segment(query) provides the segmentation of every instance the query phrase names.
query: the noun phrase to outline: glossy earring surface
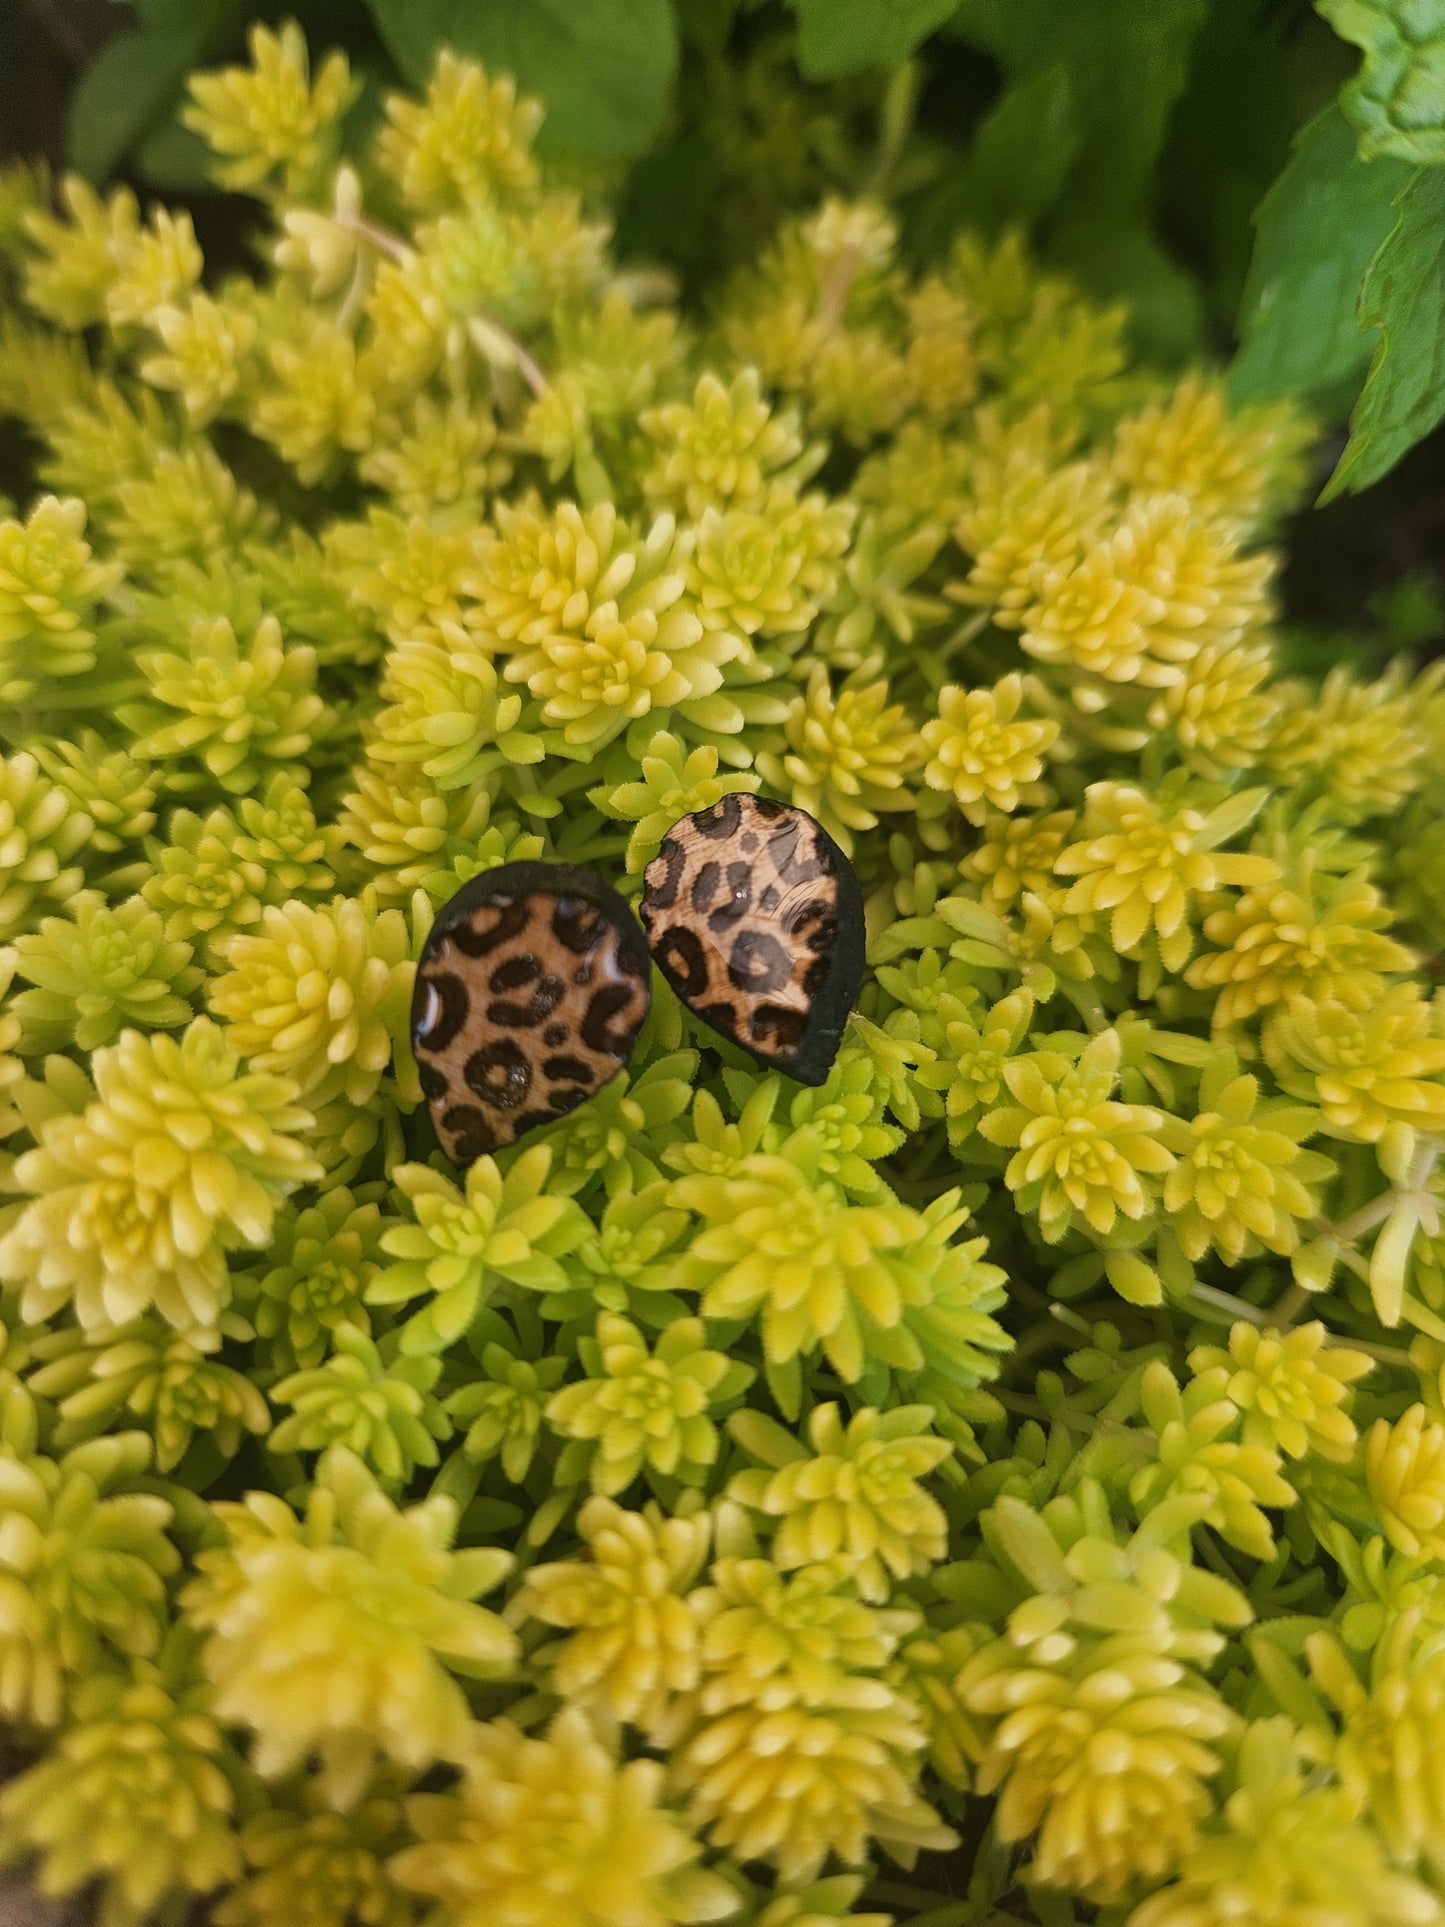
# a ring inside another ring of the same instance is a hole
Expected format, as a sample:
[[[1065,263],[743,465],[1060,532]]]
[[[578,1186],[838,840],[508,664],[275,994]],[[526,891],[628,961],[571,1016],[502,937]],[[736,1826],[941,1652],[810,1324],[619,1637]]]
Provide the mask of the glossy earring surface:
[[[863,896],[849,861],[832,838],[805,812],[775,801],[737,792],[675,824],[646,870],[640,912],[654,959],[667,981],[696,1016],[765,1065],[809,1086],[824,1083],[861,985],[865,946]]]
[[[630,907],[593,872],[557,863],[519,862],[499,866],[469,881],[440,911],[418,962],[410,1032],[422,1086],[443,1149],[460,1167],[515,1141],[522,1133],[566,1115],[608,1083],[623,1067],[650,1008],[650,970],[647,946]]]

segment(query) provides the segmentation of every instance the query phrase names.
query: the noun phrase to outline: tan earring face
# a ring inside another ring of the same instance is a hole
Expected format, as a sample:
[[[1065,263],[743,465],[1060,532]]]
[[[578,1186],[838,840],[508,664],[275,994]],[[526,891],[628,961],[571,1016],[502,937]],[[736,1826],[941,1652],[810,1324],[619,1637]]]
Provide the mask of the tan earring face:
[[[787,805],[738,793],[675,824],[645,875],[639,922],[624,899],[592,871],[546,861],[506,864],[472,879],[441,909],[418,962],[410,1033],[422,1085],[442,1149],[460,1167],[513,1143],[525,1132],[568,1115],[622,1071],[649,1012],[651,960],[694,1015],[761,1063],[807,1085],[824,1083],[861,984],[864,946],[862,893],[845,855],[810,816]]]
[[[498,867],[470,881],[441,910],[419,960],[412,1009],[412,1041],[421,1081],[443,1149],[459,1166],[506,1146],[531,1129],[566,1116],[623,1069],[650,1007],[650,969],[646,943],[628,905],[593,873],[566,865],[524,861]]]
[[[739,792],[675,824],[645,874],[640,913],[654,959],[669,984],[695,1015],[762,1063],[808,1085],[824,1082],[862,982],[864,940],[862,894],[845,855],[806,812]]]

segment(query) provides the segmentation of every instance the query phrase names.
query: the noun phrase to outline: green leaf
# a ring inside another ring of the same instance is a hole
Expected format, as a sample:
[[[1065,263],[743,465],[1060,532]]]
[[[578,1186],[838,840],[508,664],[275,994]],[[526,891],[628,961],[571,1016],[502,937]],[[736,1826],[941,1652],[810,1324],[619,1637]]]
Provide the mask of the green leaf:
[[[1170,259],[1143,222],[1121,222],[1117,215],[1105,215],[1091,219],[1064,222],[1054,235],[1051,256],[1087,285],[1097,297],[1126,304],[1130,337],[1141,352],[1163,363],[1178,363],[1198,353],[1203,329],[1204,315],[1196,278]]]
[[[459,1514],[464,1513],[475,1497],[481,1480],[483,1466],[481,1462],[468,1459],[464,1452],[459,1450],[452,1453],[442,1464],[429,1491],[428,1497],[447,1496],[456,1504]]]
[[[478,58],[494,73],[513,73],[522,89],[540,95],[548,109],[540,145],[592,161],[632,158],[649,147],[665,111],[678,61],[677,32],[669,0],[367,0],[383,39],[407,79],[420,86],[429,77],[437,47],[447,45]]]
[[[1171,116],[1158,173],[1159,193],[1171,239],[1202,275],[1203,291],[1220,329],[1232,331],[1249,267],[1253,241],[1251,215],[1286,165],[1300,118],[1292,102],[1291,66],[1285,51],[1294,24],[1272,0],[1211,0],[1208,16],[1192,48],[1187,84]]]
[[[690,269],[705,260],[715,241],[708,218],[710,204],[717,187],[719,172],[716,152],[701,131],[689,127],[645,157],[630,173],[617,213],[617,248],[623,258],[663,259]]]
[[[1262,1681],[1278,1705],[1302,1728],[1331,1731],[1331,1724],[1326,1708],[1300,1670],[1293,1664],[1267,1632],[1262,1631],[1247,1636],[1247,1647]]]
[[[194,31],[198,10],[195,0],[131,0],[131,9],[148,33],[161,36],[172,36]]]
[[[403,1357],[411,1358],[434,1356],[448,1348],[467,1330],[476,1311],[482,1282],[479,1274],[474,1274],[435,1296],[431,1303],[409,1319],[400,1332],[400,1350]]]
[[[780,1364],[765,1363],[765,1377],[768,1389],[775,1403],[787,1419],[796,1423],[800,1415],[802,1402],[802,1374],[801,1361],[796,1356]]]
[[[929,1576],[930,1587],[944,1600],[964,1608],[968,1617],[1003,1619],[1017,1602],[1016,1586],[991,1560],[974,1559],[955,1562],[933,1569]]]
[[[1419,1204],[1407,1195],[1397,1205],[1377,1237],[1370,1259],[1369,1284],[1376,1313],[1382,1325],[1392,1328],[1399,1324],[1403,1305],[1407,1261],[1420,1221]]]
[[[67,154],[71,165],[95,183],[103,182],[146,136],[160,133],[181,96],[186,75],[224,43],[240,23],[240,0],[136,0],[134,11],[142,23],[140,31],[123,33],[107,43],[80,77],[67,105]],[[160,177],[156,184],[188,190],[191,181]]]
[[[1407,166],[1394,160],[1360,161],[1350,128],[1333,103],[1306,125],[1297,138],[1289,164],[1264,199],[1256,215],[1257,239],[1238,324],[1243,345],[1229,373],[1229,390],[1238,401],[1323,397],[1360,376],[1374,338],[1362,329],[1357,302],[1365,272],[1395,222],[1394,199],[1412,176]]]
[[[792,1435],[765,1414],[752,1410],[733,1413],[727,1421],[727,1430],[739,1445],[762,1464],[775,1469],[809,1456],[807,1449]]]
[[[168,193],[188,196],[217,192],[209,171],[215,156],[200,136],[183,126],[174,110],[151,129],[135,152],[136,166],[147,182]]]
[[[1057,202],[1079,151],[1081,136],[1067,67],[1053,63],[1008,88],[980,126],[963,169],[963,207],[975,222],[995,230],[1017,221],[1033,222]]]
[[[1159,1610],[1154,1601],[1135,1582],[1118,1579],[1100,1581],[1079,1587],[1072,1600],[1073,1615],[1080,1623],[1103,1631],[1123,1633],[1144,1633],[1152,1631],[1157,1624]]]
[[[102,183],[178,97],[184,77],[199,50],[200,34],[182,29],[161,33],[137,32],[121,34],[106,45],[81,76],[68,105],[67,148],[71,165],[93,182]]]
[[[1388,156],[1421,166],[1445,163],[1445,0],[1316,0],[1317,10],[1343,39],[1364,51],[1359,75],[1341,93],[1341,106],[1359,135],[1359,152],[1364,159]]]
[[[1445,174],[1433,169],[1420,171],[1407,182],[1397,198],[1398,220],[1368,268],[1360,294],[1360,325],[1381,331],[1366,383],[1351,419],[1351,439],[1320,500],[1329,501],[1347,488],[1357,492],[1378,480],[1445,417]]]
[[[540,1548],[554,1534],[575,1502],[576,1495],[573,1489],[556,1490],[534,1513],[525,1532],[525,1544],[533,1548]]]
[[[992,1522],[1004,1552],[1026,1581],[1041,1593],[1063,1593],[1073,1590],[1074,1582],[1055,1538],[1040,1516],[1018,1498],[1006,1494],[1000,1497],[993,1508]]]
[[[1163,1301],[1162,1285],[1153,1267],[1135,1253],[1121,1250],[1114,1250],[1105,1253],[1105,1268],[1112,1287],[1129,1303],[1141,1306],[1157,1305]]]
[[[1237,792],[1212,810],[1193,839],[1192,847],[1197,850],[1214,850],[1237,835],[1252,822],[1269,799],[1269,790],[1260,787]]]
[[[792,0],[799,17],[799,65],[808,79],[823,80],[870,69],[892,69],[902,64],[917,46],[955,12],[959,0]]]
[[[1079,159],[1073,174],[1071,214],[1081,221],[1107,212],[1128,213],[1140,207],[1154,186],[1154,168],[1170,110],[1185,82],[1191,45],[1206,12],[1205,0],[1071,0],[963,0],[950,30],[993,54],[1013,82],[1061,65],[1068,72],[1081,139]]]
[[[678,26],[683,41],[710,53],[721,53],[726,45],[738,10],[739,0],[676,0]]]

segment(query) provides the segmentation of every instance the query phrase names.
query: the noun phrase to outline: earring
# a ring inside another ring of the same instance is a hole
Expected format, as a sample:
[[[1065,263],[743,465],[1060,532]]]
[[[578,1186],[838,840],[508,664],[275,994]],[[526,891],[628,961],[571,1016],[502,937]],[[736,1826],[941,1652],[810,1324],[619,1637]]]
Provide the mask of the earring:
[[[826,1080],[862,981],[865,943],[862,891],[843,851],[812,817],[795,807],[736,792],[675,824],[646,870],[640,912],[655,962],[674,991],[696,1016],[758,1061],[808,1086]]]
[[[516,1141],[526,1131],[565,1116],[622,1070],[651,1006],[648,946],[628,904],[593,872],[563,864],[527,861],[502,865],[471,880],[440,910],[418,962],[411,1017],[411,1037],[422,1086],[442,1148],[459,1167]]]
[[[739,792],[674,824],[645,873],[640,925],[623,898],[590,870],[539,860],[502,865],[469,881],[439,912],[417,965],[410,1034],[422,1086],[443,1151],[460,1167],[514,1142],[525,1132],[568,1114],[622,1071],[650,1009],[649,951],[672,989],[696,1016],[762,1064],[809,1086],[825,1082],[862,981],[865,937],[862,891],[844,853],[815,820],[797,808]]]

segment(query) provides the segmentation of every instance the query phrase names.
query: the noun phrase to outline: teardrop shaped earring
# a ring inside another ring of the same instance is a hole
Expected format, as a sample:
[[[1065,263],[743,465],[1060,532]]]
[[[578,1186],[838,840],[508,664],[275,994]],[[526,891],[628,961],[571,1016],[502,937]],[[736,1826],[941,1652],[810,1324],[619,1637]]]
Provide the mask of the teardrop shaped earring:
[[[655,962],[674,991],[695,1015],[760,1063],[806,1085],[821,1085],[828,1075],[862,982],[865,949],[864,908],[860,886],[844,852],[814,819],[799,808],[736,792],[674,824],[645,873],[640,913]]]
[[[539,860],[502,865],[471,880],[440,910],[417,964],[410,1039],[441,1148],[459,1167],[513,1143],[525,1132],[569,1114],[623,1070],[650,1009],[650,959],[691,1012],[761,1064],[808,1086],[825,1082],[862,982],[865,946],[863,896],[847,857],[813,818],[791,806],[739,792],[674,824],[645,873],[639,924],[627,902],[592,870]]]
[[[411,1017],[411,1037],[422,1086],[442,1148],[459,1167],[516,1141],[524,1132],[568,1114],[622,1071],[650,1008],[650,967],[646,940],[629,905],[590,870],[558,863],[527,861],[502,865],[473,878],[440,910],[418,962]]]

